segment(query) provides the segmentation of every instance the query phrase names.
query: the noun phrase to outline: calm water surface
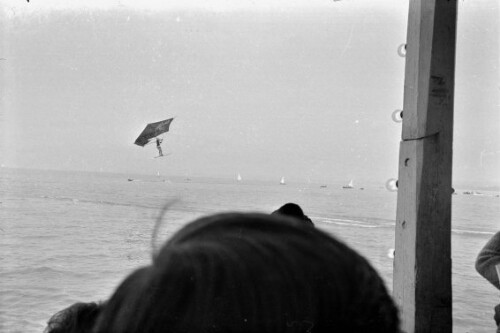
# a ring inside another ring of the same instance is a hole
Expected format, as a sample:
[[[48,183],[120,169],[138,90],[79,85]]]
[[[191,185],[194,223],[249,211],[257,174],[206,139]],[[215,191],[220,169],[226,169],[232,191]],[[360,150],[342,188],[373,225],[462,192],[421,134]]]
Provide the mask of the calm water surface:
[[[271,212],[286,202],[298,202],[319,228],[341,239],[367,257],[392,289],[392,260],[387,255],[389,249],[394,247],[394,224],[396,208],[396,193],[386,191],[381,184],[366,185],[364,190],[341,190],[341,184],[329,184],[325,189],[316,184],[289,184],[282,186],[277,183],[227,181],[204,179],[191,179],[135,176],[133,181],[128,181],[127,176],[114,174],[16,170],[1,168],[0,176],[0,332],[41,332],[51,314],[77,301],[93,301],[106,299],[125,276],[140,266],[149,264],[152,250],[151,235],[154,222],[162,206],[168,201],[177,200],[166,215],[159,239],[160,243],[181,227],[196,217],[222,211],[248,211]],[[453,260],[454,332],[490,332],[494,331],[493,306],[500,302],[499,292],[476,273],[473,266],[476,254],[499,227],[500,199],[494,195],[488,196],[457,195],[453,197]]]

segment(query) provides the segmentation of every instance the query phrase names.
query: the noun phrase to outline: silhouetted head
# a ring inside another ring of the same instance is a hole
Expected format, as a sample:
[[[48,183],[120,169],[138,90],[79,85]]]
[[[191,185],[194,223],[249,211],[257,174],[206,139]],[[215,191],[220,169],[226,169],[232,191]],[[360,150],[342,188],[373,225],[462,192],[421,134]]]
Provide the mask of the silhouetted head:
[[[50,318],[44,331],[44,333],[88,333],[92,332],[92,329],[103,306],[102,304],[93,302],[89,303],[78,302],[56,313]]]
[[[494,309],[495,311],[494,319],[496,323],[497,326],[500,327],[500,304],[499,304],[497,305],[496,305]]]
[[[150,267],[126,279],[110,299],[96,326],[95,333],[142,332],[167,332],[171,333],[190,332],[222,332],[226,333],[253,332],[326,332],[389,333],[398,332],[399,321],[397,310],[380,277],[364,258],[342,243],[319,230],[305,225],[297,220],[277,215],[229,213],[215,215],[199,219],[180,230],[164,245]]]
[[[277,210],[272,213],[273,214],[279,214],[287,216],[296,218],[300,220],[309,225],[314,226],[313,222],[312,221],[309,217],[305,215],[301,207],[298,205],[294,203],[286,203]]]

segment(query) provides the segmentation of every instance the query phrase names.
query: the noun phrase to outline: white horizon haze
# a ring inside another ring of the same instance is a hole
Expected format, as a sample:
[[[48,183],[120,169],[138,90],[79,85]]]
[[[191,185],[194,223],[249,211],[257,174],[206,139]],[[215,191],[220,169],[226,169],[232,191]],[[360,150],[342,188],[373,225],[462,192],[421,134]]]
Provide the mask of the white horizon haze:
[[[6,167],[134,173],[218,177],[232,178],[239,173],[246,179],[281,179],[323,183],[353,179],[384,182],[397,176],[401,126],[391,120],[391,113],[403,105],[404,59],[398,56],[396,48],[406,40],[408,2],[399,0],[285,1],[145,1],[10,1],[2,1],[0,64],[2,82],[0,164]],[[478,2],[459,1],[456,73],[454,139],[454,180],[458,182],[500,182],[500,89],[499,3],[493,0]],[[146,124],[176,116],[165,138],[163,150],[172,154],[162,159],[153,159],[157,152],[154,146],[140,147],[132,144]]]

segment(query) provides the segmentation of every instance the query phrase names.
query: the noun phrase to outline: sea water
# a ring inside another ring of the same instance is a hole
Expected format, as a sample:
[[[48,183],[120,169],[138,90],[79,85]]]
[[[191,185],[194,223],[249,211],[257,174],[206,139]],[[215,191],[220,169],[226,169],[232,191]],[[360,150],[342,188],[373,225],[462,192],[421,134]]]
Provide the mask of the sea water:
[[[271,182],[224,180],[195,178],[189,179],[170,177],[71,172],[20,170],[1,168],[0,176],[0,332],[41,332],[52,314],[78,301],[88,302],[108,299],[123,278],[138,267],[149,264],[153,250],[182,226],[200,216],[223,211],[246,211],[271,212],[286,202],[298,202],[317,227],[342,240],[366,257],[386,281],[388,288],[392,289],[393,260],[388,255],[389,249],[394,248],[394,231],[397,193],[387,191],[382,184],[366,184],[363,189],[342,189],[342,184],[301,184],[289,179],[287,185]],[[452,235],[453,267],[453,310],[454,332],[490,332],[494,331],[493,308],[500,300],[498,291],[474,271],[474,263],[477,253],[493,234],[499,229],[500,201],[496,192],[481,196],[465,195],[453,195],[453,231]],[[152,229],[162,207],[167,203],[172,203],[164,217],[156,244],[152,244]]]

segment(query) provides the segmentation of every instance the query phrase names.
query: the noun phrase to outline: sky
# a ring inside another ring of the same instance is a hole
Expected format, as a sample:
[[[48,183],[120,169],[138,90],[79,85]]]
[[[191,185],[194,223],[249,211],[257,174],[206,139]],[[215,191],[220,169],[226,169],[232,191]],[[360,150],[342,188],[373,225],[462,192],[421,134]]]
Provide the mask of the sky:
[[[36,1],[0,0],[1,12],[0,72],[1,78],[0,141],[0,164],[5,167],[155,174],[235,178],[238,172],[245,179],[277,180],[283,176],[292,181],[331,182],[352,179],[384,183],[388,179],[397,177],[401,124],[392,121],[391,114],[403,105],[404,59],[397,54],[398,46],[405,42],[409,2],[398,0],[315,0],[167,1]],[[460,0],[457,39],[454,141],[454,180],[458,182],[500,182],[500,64],[499,27],[500,7],[497,0]],[[163,141],[166,158],[153,159],[157,152],[154,146],[138,147],[133,143],[147,123],[176,117]]]

